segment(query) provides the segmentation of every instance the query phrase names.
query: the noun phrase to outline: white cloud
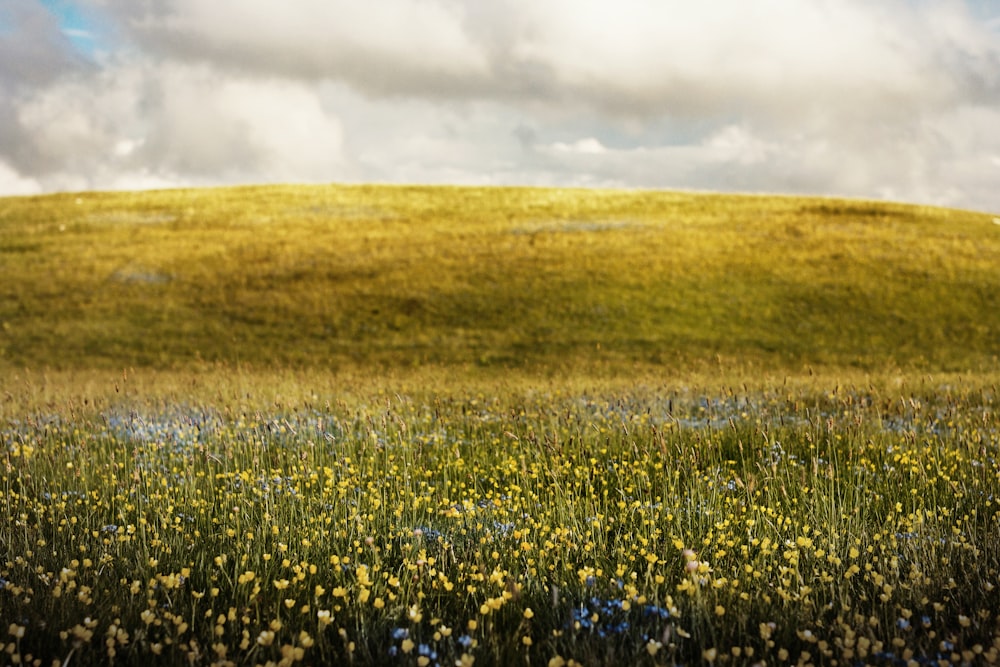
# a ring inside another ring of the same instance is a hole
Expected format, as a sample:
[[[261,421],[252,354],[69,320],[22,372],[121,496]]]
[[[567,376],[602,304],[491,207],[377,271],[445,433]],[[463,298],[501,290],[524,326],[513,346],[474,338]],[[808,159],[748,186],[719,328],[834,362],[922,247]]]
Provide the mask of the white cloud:
[[[279,10],[270,0],[163,0],[146,4],[153,9],[141,13],[131,0],[119,0],[109,3],[128,15],[134,38],[166,57],[214,63],[232,70],[313,79],[331,78],[344,79],[363,90],[385,94],[423,94],[435,88],[446,94],[465,87],[484,75],[488,65],[482,52],[462,27],[462,3],[424,0],[381,0],[376,4],[359,0],[301,0],[282,4]]]
[[[202,177],[218,177],[226,181],[258,175],[266,180],[315,180],[325,170],[333,179],[344,162],[341,152],[342,131],[337,118],[322,108],[315,93],[303,84],[278,80],[224,77],[207,68],[175,65],[161,68],[155,79],[155,108],[147,115],[134,108],[133,122],[145,124],[142,137],[144,144],[137,155],[148,164],[156,164],[167,172],[196,174]]]
[[[581,154],[599,155],[608,152],[603,144],[597,139],[593,137],[588,137],[577,140],[571,143],[559,142],[552,143],[552,149],[557,152]]]
[[[718,161],[726,163],[735,163],[741,165],[750,165],[761,164],[774,157],[777,152],[774,146],[756,137],[745,128],[737,125],[728,125],[706,139],[703,145],[708,148],[715,154]]]
[[[75,38],[87,40],[94,40],[96,37],[91,31],[80,29],[65,28],[60,31],[65,35],[71,38]]]
[[[124,40],[86,64],[74,60],[58,23],[33,0],[22,0],[13,37],[0,36],[0,54],[26,54],[22,64],[0,58],[0,151],[7,170],[3,183],[39,184],[43,189],[276,181],[348,180],[637,186],[881,196],[1000,210],[995,159],[1000,153],[1000,33],[961,2],[722,0],[709,5],[670,0],[498,0],[486,3],[475,0],[290,0],[279,7],[264,0],[79,0],[116,24],[94,28]]]
[[[598,0],[500,0],[487,4],[474,0],[386,0],[377,4],[356,0],[295,0],[277,9],[267,0],[155,0],[139,4],[129,0],[108,0],[107,5],[121,15],[137,43],[163,57],[208,63],[233,71],[272,74],[304,79],[341,81],[366,94],[441,99],[484,99],[561,104],[573,99],[607,112],[633,116],[726,114],[737,104],[743,112],[789,119],[829,113],[831,107],[884,114],[908,106],[946,103],[969,76],[988,76],[997,53],[996,36],[974,22],[959,4],[922,6],[919,11],[900,1],[803,3],[797,0],[722,0],[709,5],[676,0],[624,0],[614,4]]]
[[[23,177],[2,160],[0,160],[0,195],[30,195],[43,193],[43,189],[40,183],[33,179]]]
[[[30,144],[23,161],[47,189],[79,189],[113,187],[134,183],[170,184],[257,181],[309,181],[342,179],[347,162],[342,153],[343,130],[336,116],[323,108],[315,91],[301,83],[269,79],[240,79],[222,75],[204,66],[137,63],[108,66],[98,77],[61,81],[15,103],[17,125]]]

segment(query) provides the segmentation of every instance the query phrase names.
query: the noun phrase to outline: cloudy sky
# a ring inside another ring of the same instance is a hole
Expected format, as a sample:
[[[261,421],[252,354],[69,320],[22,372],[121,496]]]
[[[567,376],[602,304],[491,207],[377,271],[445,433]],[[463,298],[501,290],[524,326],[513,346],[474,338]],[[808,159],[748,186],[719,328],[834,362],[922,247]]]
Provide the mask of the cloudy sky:
[[[938,204],[1000,212],[1000,0],[420,0],[0,0],[0,194],[269,182],[363,182],[566,185],[826,194]]]

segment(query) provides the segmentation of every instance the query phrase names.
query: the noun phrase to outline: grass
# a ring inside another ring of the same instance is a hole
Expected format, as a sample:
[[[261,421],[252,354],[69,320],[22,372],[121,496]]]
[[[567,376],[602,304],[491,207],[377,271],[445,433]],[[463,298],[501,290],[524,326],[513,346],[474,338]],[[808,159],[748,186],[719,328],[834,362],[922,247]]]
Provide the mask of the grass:
[[[231,403],[210,407],[133,401],[129,407],[32,416],[7,422],[2,504],[10,520],[0,535],[7,558],[0,569],[0,617],[9,623],[7,650],[25,663],[276,664],[696,664],[819,663],[860,664],[995,662],[1000,658],[1000,433],[993,388],[950,390],[918,385],[901,394],[846,386],[826,393],[784,389],[708,393],[638,389],[613,397],[546,392],[440,396],[417,401],[401,395],[363,403],[274,407],[267,414]]]
[[[967,371],[995,369],[1000,313],[1000,229],[982,214],[899,205],[812,199],[614,191],[333,186],[175,191],[138,194],[86,193],[0,200],[0,248],[5,268],[0,305],[0,362],[9,368],[190,368],[206,362],[272,368],[469,367],[614,375],[631,366],[679,371],[723,365],[803,371],[806,367]]]
[[[434,665],[767,664],[895,665],[1000,663],[1000,417],[997,410],[1000,229],[982,214],[901,205],[814,199],[633,192],[356,186],[257,188],[127,194],[86,193],[0,200],[0,513],[0,664]]]

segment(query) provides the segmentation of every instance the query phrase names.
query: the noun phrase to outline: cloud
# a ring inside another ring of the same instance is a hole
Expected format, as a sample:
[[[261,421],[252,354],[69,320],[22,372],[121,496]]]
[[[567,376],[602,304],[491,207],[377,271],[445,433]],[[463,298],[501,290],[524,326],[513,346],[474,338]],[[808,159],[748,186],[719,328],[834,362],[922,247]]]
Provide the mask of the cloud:
[[[70,40],[61,30],[55,17],[35,1],[0,0],[0,89],[9,95],[15,94],[24,87],[44,85],[68,73],[78,71],[86,64],[75,55]]]
[[[133,119],[144,124],[135,140],[142,142],[132,158],[147,164],[155,164],[163,171],[209,178],[220,177],[225,180],[236,180],[258,174],[269,180],[282,180],[306,174],[321,174],[327,169],[332,177],[343,161],[341,154],[342,130],[336,117],[323,110],[316,95],[302,84],[278,80],[259,80],[224,77],[209,69],[179,65],[162,69],[157,76],[155,89],[147,92],[147,102],[152,101],[153,114],[140,114],[136,108]]]
[[[1000,30],[966,3],[908,0],[820,2],[720,0],[709,7],[677,0],[497,0],[486,3],[475,0],[289,0],[279,8],[264,0],[76,0],[90,11],[94,33],[119,39],[81,60],[58,20],[35,0],[0,0],[2,16],[12,26],[0,39],[0,158],[7,169],[1,182],[53,189],[252,182],[350,180],[631,186],[812,193],[889,198],[1000,210],[997,125],[1000,106]]]
[[[209,62],[226,70],[304,79],[334,79],[348,81],[359,89],[375,94],[449,95],[475,85],[488,67],[482,52],[463,28],[461,4],[447,1],[407,0],[382,0],[377,6],[358,0],[299,0],[276,9],[274,3],[261,0],[213,0],[165,0],[144,3],[138,7],[132,0],[112,0],[107,7],[122,16],[135,42],[162,57],[193,62]]]
[[[606,147],[597,139],[593,137],[587,137],[571,143],[557,142],[551,145],[552,150],[563,153],[590,155],[600,155],[607,152]]]
[[[334,180],[347,162],[342,154],[342,129],[336,117],[323,108],[316,93],[300,83],[277,80],[240,79],[224,76],[208,68],[178,64],[160,65],[151,77],[146,64],[106,67],[98,77],[62,80],[15,102],[15,122],[27,144],[20,152],[16,167],[32,175],[48,189],[81,189],[149,183],[158,186],[188,183],[301,180]]]
[[[0,160],[0,192],[4,195],[27,195],[40,194],[43,190],[42,185],[35,180],[23,177],[4,162]]]
[[[17,118],[17,102],[19,97],[45,87],[65,76],[85,70],[85,64],[74,55],[70,41],[63,35],[55,18],[40,5],[34,2],[18,2],[14,0],[0,0],[0,161],[18,177],[14,181],[9,175],[3,183],[21,183],[33,181],[30,175],[18,176],[25,165],[25,154],[30,151],[30,138],[21,133]],[[21,191],[17,188],[10,191]]]
[[[464,98],[549,102],[582,101],[600,110],[634,116],[727,113],[738,103],[742,110],[791,116],[828,112],[830,105],[882,112],[915,104],[939,106],[965,87],[997,87],[997,39],[956,3],[914,6],[901,2],[802,3],[795,0],[725,1],[704,5],[676,0],[623,0],[613,5],[599,0],[495,0],[387,0],[376,7],[362,0],[298,0],[277,11],[267,0],[154,0],[140,4],[130,0],[108,0],[105,5],[121,17],[134,40],[161,57],[207,63],[235,71],[342,82],[370,95],[410,95],[425,99]]]
[[[714,182],[720,190],[767,190],[766,178],[755,180],[756,171],[748,167],[766,165],[782,148],[755,136],[747,128],[737,125],[728,125],[696,144],[641,146],[630,148],[609,148],[591,137],[572,143],[557,142],[535,148],[553,173],[560,173],[581,162],[590,179],[581,184],[608,187],[662,187],[667,182],[684,189],[704,189],[704,182]]]

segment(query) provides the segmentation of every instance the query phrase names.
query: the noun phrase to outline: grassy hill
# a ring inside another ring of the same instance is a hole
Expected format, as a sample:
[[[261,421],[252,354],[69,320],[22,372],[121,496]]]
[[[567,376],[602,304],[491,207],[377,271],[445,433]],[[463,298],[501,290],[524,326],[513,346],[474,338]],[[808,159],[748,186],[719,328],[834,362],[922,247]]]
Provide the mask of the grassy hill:
[[[543,370],[586,368],[596,373],[621,374],[636,368],[684,369],[724,364],[802,371],[805,367],[965,372],[996,368],[1000,342],[1000,228],[987,215],[926,207],[828,199],[624,191],[437,187],[321,186],[238,188],[107,194],[89,193],[0,199],[0,368],[119,369],[126,367],[188,369],[211,361],[260,368],[450,367]]]
[[[984,214],[867,202],[646,192],[390,187],[272,187],[121,194],[76,194],[0,200],[0,509],[0,620],[10,664],[357,664],[713,664],[994,664],[1000,661],[1000,421],[996,389],[1000,384],[1000,227]]]

